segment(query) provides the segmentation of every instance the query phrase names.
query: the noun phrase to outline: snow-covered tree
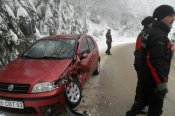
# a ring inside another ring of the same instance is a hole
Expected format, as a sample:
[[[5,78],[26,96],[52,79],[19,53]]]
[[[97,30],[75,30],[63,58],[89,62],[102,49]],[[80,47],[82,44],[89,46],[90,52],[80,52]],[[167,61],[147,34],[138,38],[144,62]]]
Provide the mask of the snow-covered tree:
[[[1,46],[0,53],[0,66],[3,66],[16,57],[16,55],[21,53],[26,49],[35,41],[40,38],[40,35],[54,35],[62,33],[68,33],[66,34],[75,33],[83,33],[82,13],[80,8],[79,11],[76,11],[76,7],[73,6],[70,1],[66,0],[67,1],[61,0],[10,0],[12,1],[6,0],[0,0],[0,48]]]

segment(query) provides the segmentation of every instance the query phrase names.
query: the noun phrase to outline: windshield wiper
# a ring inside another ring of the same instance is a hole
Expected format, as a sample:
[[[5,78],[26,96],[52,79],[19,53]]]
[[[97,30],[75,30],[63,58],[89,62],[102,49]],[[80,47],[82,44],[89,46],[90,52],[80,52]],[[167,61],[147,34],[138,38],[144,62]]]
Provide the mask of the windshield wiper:
[[[32,57],[28,55],[23,55],[22,58],[26,58],[33,59],[37,59],[34,57]]]
[[[70,59],[67,57],[58,57],[50,56],[36,57],[32,57],[28,55],[23,55],[22,58],[35,59],[39,60],[46,59],[52,59],[50,60],[54,59],[57,60]]]
[[[64,58],[57,57],[49,56],[44,56],[42,57],[38,57],[35,59],[59,59],[57,60],[66,59]]]

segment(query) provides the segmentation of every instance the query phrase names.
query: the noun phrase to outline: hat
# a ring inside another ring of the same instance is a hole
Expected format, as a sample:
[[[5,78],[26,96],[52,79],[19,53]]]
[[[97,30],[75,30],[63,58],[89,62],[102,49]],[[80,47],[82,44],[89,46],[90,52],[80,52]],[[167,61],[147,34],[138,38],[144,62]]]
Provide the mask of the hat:
[[[141,22],[141,24],[144,26],[150,25],[149,24],[154,22],[155,21],[153,17],[149,16],[145,17]]]
[[[174,7],[172,7],[168,5],[162,5],[158,7],[154,10],[153,14],[153,18],[155,18],[160,21],[162,19],[167,16],[171,14],[175,14],[175,12],[173,8]]]
[[[111,29],[108,29],[107,33],[108,31],[108,33],[111,32]]]

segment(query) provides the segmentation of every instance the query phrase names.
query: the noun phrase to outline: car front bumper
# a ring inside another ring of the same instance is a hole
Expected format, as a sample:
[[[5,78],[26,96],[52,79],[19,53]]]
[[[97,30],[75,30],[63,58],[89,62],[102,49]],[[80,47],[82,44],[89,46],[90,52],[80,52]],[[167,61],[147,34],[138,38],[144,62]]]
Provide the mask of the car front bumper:
[[[56,91],[42,93],[26,94],[20,94],[4,93],[0,92],[0,98],[1,100],[12,101],[19,101],[23,103],[24,107],[24,109],[14,108],[4,106],[0,106],[0,110],[3,111],[8,112],[22,114],[33,114],[42,115],[43,113],[51,111],[50,108],[54,107],[58,108],[58,111],[64,111],[64,92],[62,91],[54,90]]]

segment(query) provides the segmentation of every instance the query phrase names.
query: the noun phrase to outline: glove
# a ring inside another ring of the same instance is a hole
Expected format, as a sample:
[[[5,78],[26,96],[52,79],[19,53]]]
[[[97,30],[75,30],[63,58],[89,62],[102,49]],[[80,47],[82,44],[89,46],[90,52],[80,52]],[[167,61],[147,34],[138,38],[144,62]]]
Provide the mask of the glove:
[[[160,92],[167,93],[168,91],[167,87],[167,83],[165,81],[164,83],[158,84],[156,88],[157,91]]]
[[[167,83],[165,82],[160,84],[159,83],[156,87],[156,90],[159,96],[163,99],[168,91],[167,87]]]

